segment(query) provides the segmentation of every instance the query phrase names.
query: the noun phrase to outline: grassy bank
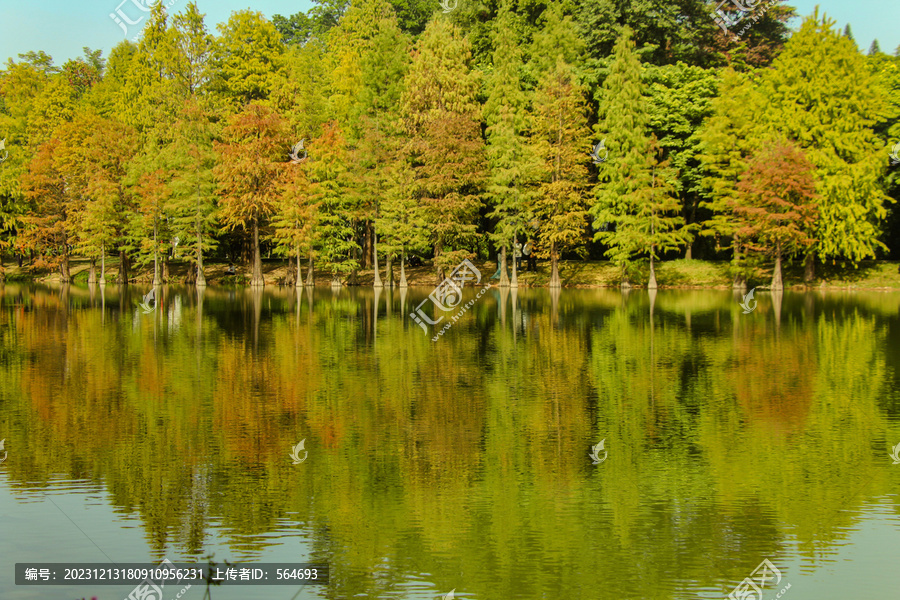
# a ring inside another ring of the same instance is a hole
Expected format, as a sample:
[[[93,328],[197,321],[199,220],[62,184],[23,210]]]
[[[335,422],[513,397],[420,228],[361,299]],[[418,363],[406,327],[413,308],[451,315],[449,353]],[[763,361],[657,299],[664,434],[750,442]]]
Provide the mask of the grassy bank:
[[[866,261],[855,268],[850,264],[818,265],[812,287],[828,289],[900,289],[900,263],[893,261]],[[681,259],[659,263],[656,270],[658,285],[662,288],[730,288],[732,283],[728,262]],[[560,276],[565,287],[619,287],[619,270],[607,261],[560,261]],[[249,281],[249,267],[236,265],[236,274],[227,273],[228,265],[223,263],[209,263],[204,266],[208,285],[246,285]],[[4,270],[5,281],[59,282],[59,273],[32,272],[27,265],[21,268],[6,263]],[[519,272],[519,285],[525,287],[547,287],[550,276],[549,262],[539,262],[536,272]],[[406,269],[409,285],[431,287],[437,285],[437,278],[430,264]],[[288,273],[287,261],[272,260],[263,262],[263,273],[267,285],[281,285]],[[803,272],[801,264],[787,265],[784,270],[785,287],[803,287]],[[74,284],[86,284],[89,271],[89,262],[82,260],[73,260],[69,265]],[[174,262],[169,264],[169,283],[183,283],[186,279],[190,265],[184,262]],[[150,284],[153,273],[151,268],[131,271],[131,283]],[[474,264],[481,271],[483,278],[488,279],[497,271],[497,262],[474,260]],[[771,278],[771,271],[761,271],[748,282],[750,287],[767,288]],[[114,284],[119,271],[116,259],[107,262],[106,276],[108,283]],[[374,273],[369,269],[360,271],[358,277],[361,286],[372,286]],[[332,282],[330,273],[316,272],[315,282],[317,286],[328,286]],[[649,276],[648,267],[644,266],[636,287],[644,286]],[[399,281],[399,264],[393,265],[395,282]],[[381,265],[382,282],[386,280],[385,266]],[[492,283],[497,284],[500,279],[493,279]]]

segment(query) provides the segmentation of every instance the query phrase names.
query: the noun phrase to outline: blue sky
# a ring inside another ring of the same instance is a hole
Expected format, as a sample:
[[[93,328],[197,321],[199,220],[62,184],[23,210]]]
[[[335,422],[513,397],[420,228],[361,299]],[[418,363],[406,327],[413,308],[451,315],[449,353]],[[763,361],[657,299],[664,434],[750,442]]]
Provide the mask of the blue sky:
[[[98,0],[27,0],[0,0],[0,63],[30,50],[43,50],[54,58],[55,64],[60,65],[67,60],[81,55],[83,46],[102,49],[107,57],[111,48],[125,37],[123,31],[110,16],[118,7],[131,21],[138,21],[143,14],[134,4],[142,4],[142,0]],[[863,51],[867,50],[873,39],[877,38],[883,51],[891,53],[900,45],[900,0],[787,0],[803,15],[811,14],[817,4],[822,12],[835,19],[841,28],[849,21],[857,42]],[[207,23],[212,31],[215,23],[226,21],[232,11],[248,8],[259,11],[268,17],[277,14],[288,15],[307,10],[312,6],[312,0],[197,0],[200,10],[207,14]],[[164,0],[172,12],[179,12],[189,0]],[[128,37],[134,37],[146,19],[128,29]],[[439,0],[434,0],[435,10]]]

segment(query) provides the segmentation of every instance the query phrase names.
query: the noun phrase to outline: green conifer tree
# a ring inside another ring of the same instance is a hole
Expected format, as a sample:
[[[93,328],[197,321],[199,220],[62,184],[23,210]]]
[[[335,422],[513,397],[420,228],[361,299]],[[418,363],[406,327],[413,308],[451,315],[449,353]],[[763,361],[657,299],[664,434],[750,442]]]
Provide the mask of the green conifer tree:
[[[471,254],[470,249],[476,241],[476,220],[482,204],[481,195],[484,176],[484,149],[480,122],[481,108],[477,101],[478,75],[470,68],[471,54],[468,42],[458,28],[442,18],[431,21],[419,41],[408,73],[405,78],[401,109],[408,141],[404,149],[414,174],[417,191],[431,236],[438,276],[442,279],[446,268],[453,266]]]
[[[817,12],[804,21],[798,32],[791,37],[783,52],[761,78],[760,93],[765,102],[756,106],[754,120],[782,133],[788,140],[796,142],[816,167],[819,208],[815,233],[816,243],[810,246],[806,259],[806,281],[812,280],[813,252],[821,259],[843,257],[855,263],[867,257],[875,257],[876,250],[886,248],[879,240],[887,200],[881,179],[885,163],[883,147],[874,131],[881,115],[889,111],[889,94],[882,79],[868,67],[866,58],[860,54],[855,44],[834,30],[834,20],[820,19]]]
[[[332,286],[340,286],[341,276],[348,274],[359,268],[357,254],[359,247],[355,237],[352,216],[357,207],[355,195],[346,193],[349,187],[346,142],[336,121],[325,125],[322,136],[311,145],[315,155],[309,165],[310,186],[309,191],[310,201],[317,206],[316,225],[317,229],[318,253],[324,268],[332,273]]]
[[[684,226],[683,217],[673,215],[679,210],[678,202],[671,196],[675,174],[657,159],[658,148],[654,137],[648,132],[649,114],[648,100],[642,95],[640,63],[634,53],[630,30],[626,26],[615,48],[615,56],[610,66],[610,73],[603,85],[604,92],[599,112],[600,118],[595,127],[595,136],[606,140],[610,158],[601,166],[592,213],[595,218],[595,239],[611,246],[606,254],[621,270],[622,286],[630,286],[635,273],[631,260],[637,255],[650,254],[650,287],[655,287],[655,263],[658,251],[674,249],[690,242],[690,233]],[[605,222],[615,225],[614,231],[600,229]]]
[[[510,0],[504,0],[495,23],[493,65],[486,82],[488,96],[483,110],[487,126],[487,156],[490,169],[486,184],[486,198],[493,210],[487,215],[495,221],[491,238],[500,252],[500,287],[510,286],[507,269],[507,253],[530,220],[526,209],[529,205],[528,197],[537,178],[537,162],[528,138],[528,97],[523,89],[524,61],[516,34],[517,28]],[[513,285],[517,287],[516,264],[513,260]]]
[[[565,16],[561,5],[553,5],[546,10],[544,28],[535,36],[531,70],[539,79],[533,100],[532,143],[540,164],[538,189],[530,199],[530,213],[534,215],[538,230],[535,251],[538,256],[551,258],[550,288],[560,288],[559,257],[565,251],[584,252],[588,225],[588,163],[591,146],[587,115],[586,88],[579,83],[576,65],[580,46],[571,17]]]

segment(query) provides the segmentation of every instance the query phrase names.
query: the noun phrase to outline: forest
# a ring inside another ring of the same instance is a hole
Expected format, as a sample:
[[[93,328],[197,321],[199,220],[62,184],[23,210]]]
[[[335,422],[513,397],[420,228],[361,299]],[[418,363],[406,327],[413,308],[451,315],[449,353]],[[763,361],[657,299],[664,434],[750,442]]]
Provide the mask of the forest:
[[[123,40],[106,57],[92,49],[58,67],[47,53],[35,49],[8,60],[0,76],[0,276],[6,259],[69,282],[72,259],[90,261],[89,283],[106,283],[107,261],[116,261],[118,284],[151,272],[153,285],[173,280],[169,266],[177,260],[190,264],[186,283],[205,286],[204,259],[240,263],[253,286],[263,286],[262,257],[278,257],[289,265],[288,285],[312,285],[314,271],[328,273],[335,284],[357,285],[360,271],[385,269],[388,286],[399,262],[401,287],[410,257],[429,260],[439,280],[464,258],[495,258],[505,287],[516,244],[528,242],[551,274],[550,287],[560,287],[559,260],[609,260],[619,270],[622,285],[656,287],[655,264],[679,257],[730,261],[736,286],[763,265],[772,272],[772,289],[782,288],[782,262],[799,261],[809,282],[820,264],[900,257],[900,152],[900,47],[888,55],[874,42],[866,54],[859,51],[851,30],[816,12],[788,28],[796,10],[785,4],[765,5],[728,31],[703,0],[564,0],[460,0],[452,10],[417,0],[318,0],[309,12],[268,18],[252,10],[234,12],[213,34],[193,1],[171,14],[157,1],[137,41]],[[649,279],[641,282],[638,267],[649,264]]]

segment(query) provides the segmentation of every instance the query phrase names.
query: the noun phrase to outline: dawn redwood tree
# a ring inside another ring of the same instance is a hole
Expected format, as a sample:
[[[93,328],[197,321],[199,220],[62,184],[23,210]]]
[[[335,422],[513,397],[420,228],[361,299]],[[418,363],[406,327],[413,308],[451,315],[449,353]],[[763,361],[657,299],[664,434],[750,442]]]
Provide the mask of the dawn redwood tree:
[[[80,249],[93,260],[99,256],[101,263],[100,283],[105,283],[105,261],[107,250],[119,246],[120,256],[119,278],[121,283],[127,283],[127,260],[122,242],[126,231],[126,218],[133,208],[132,196],[127,184],[129,166],[137,153],[138,135],[134,128],[109,117],[88,114],[75,120],[85,129],[85,134],[78,146],[72,148],[64,154],[67,158],[64,168],[72,174],[71,181],[84,201],[79,205],[81,222],[77,232],[80,242]]]
[[[358,254],[359,246],[355,238],[352,216],[356,210],[357,196],[346,192],[350,186],[348,174],[346,143],[339,126],[334,122],[326,124],[322,136],[315,140],[315,157],[309,160],[309,201],[316,206],[316,221],[318,252],[324,268],[332,273],[332,286],[340,285],[341,277],[358,269]]]
[[[168,203],[171,192],[165,181],[168,175],[162,168],[154,171],[142,173],[139,177],[134,188],[138,201],[135,213],[132,217],[130,230],[133,254],[138,257],[138,263],[142,265],[145,260],[153,259],[154,271],[152,285],[156,286],[166,281],[167,273],[160,274],[159,258],[161,253],[166,253],[168,246],[168,235],[162,235],[165,228],[165,208]]]
[[[692,229],[685,226],[684,218],[678,214],[682,204],[674,195],[677,179],[677,171],[669,166],[669,161],[660,160],[661,149],[653,135],[649,147],[651,154],[651,185],[642,191],[639,197],[637,215],[639,242],[642,252],[648,252],[650,272],[647,289],[657,289],[655,262],[661,258],[658,254],[682,248],[689,244],[693,238]]]
[[[329,100],[332,117],[339,123],[346,142],[348,181],[353,184],[346,192],[358,195],[352,219],[360,251],[357,262],[364,267],[370,255],[377,262],[372,224],[385,197],[387,187],[386,172],[387,164],[394,161],[400,147],[398,110],[402,85],[408,61],[408,39],[399,29],[396,15],[390,3],[385,0],[353,0],[342,16],[339,25],[328,34],[329,55],[332,63]],[[347,282],[355,286],[358,281],[355,270]],[[391,273],[392,251],[387,254],[388,273]],[[376,267],[375,285],[381,283]]]
[[[408,287],[405,269],[405,263],[410,252],[418,254],[426,252],[429,245],[429,237],[423,207],[416,196],[417,187],[415,183],[414,174],[408,162],[401,160],[391,165],[388,174],[390,184],[375,223],[375,230],[385,232],[385,245],[389,251],[398,251],[401,261],[399,287],[403,288]]]
[[[214,169],[220,201],[220,218],[226,229],[233,230],[239,227],[251,233],[253,252],[251,286],[263,286],[260,247],[260,228],[273,213],[277,202],[281,177],[288,163],[286,159],[290,144],[284,119],[268,107],[257,103],[251,103],[230,118],[223,132],[224,141],[215,144],[218,160]]]
[[[876,251],[885,249],[884,244],[878,239],[887,213],[883,179],[885,164],[884,144],[874,132],[880,119],[890,111],[890,94],[883,79],[872,69],[854,42],[839,33],[833,20],[820,19],[817,12],[805,20],[773,64],[760,77],[759,88],[763,103],[755,107],[753,119],[770,130],[776,130],[799,146],[815,166],[819,209],[814,235],[816,242],[809,247],[806,257],[805,281],[811,281],[813,274],[813,254],[822,259],[846,258],[855,264],[862,259],[876,257]]]
[[[889,91],[890,106],[888,111],[884,113],[875,129],[876,133],[883,142],[887,153],[893,151],[894,146],[900,142],[900,47],[892,57],[882,53],[866,60],[882,80]],[[888,215],[881,240],[891,251],[890,259],[900,257],[900,168],[891,164],[888,158],[889,167],[884,178],[885,190],[894,202],[889,204]]]
[[[203,263],[204,251],[214,250],[217,244],[214,234],[216,223],[216,182],[213,172],[216,162],[216,155],[213,147],[216,131],[209,115],[195,99],[189,99],[185,103],[173,130],[173,139],[169,148],[168,163],[171,175],[169,182],[170,194],[167,209],[171,217],[173,234],[177,236],[183,249],[193,255],[196,269],[195,276],[188,276],[189,280],[194,279],[198,288],[206,285]]]
[[[698,133],[699,141],[698,146],[702,177],[700,185],[704,199],[699,205],[711,211],[713,215],[702,223],[701,235],[715,238],[717,250],[730,247],[732,251],[732,264],[733,288],[738,289],[746,287],[747,268],[745,264],[745,243],[739,233],[731,208],[737,200],[737,185],[752,153],[764,143],[765,133],[758,130],[759,119],[755,115],[758,108],[765,105],[765,100],[749,77],[730,69],[725,69],[720,73],[719,96],[712,100],[712,114],[704,123]]]
[[[740,223],[739,234],[748,241],[751,249],[775,257],[771,289],[783,290],[782,267],[782,258],[797,253],[803,254],[815,241],[811,233],[814,229],[817,217],[815,168],[800,149],[790,142],[774,141],[763,146],[751,159],[746,172],[738,185],[739,200],[731,203],[735,220]]]
[[[227,22],[217,26],[221,36],[216,38],[210,63],[212,74],[210,86],[216,95],[235,107],[239,107],[251,102],[265,100],[280,84],[285,75],[284,45],[275,26],[260,13],[248,9],[233,12]]]
[[[553,5],[547,9],[547,21],[540,35],[536,35],[533,52],[536,59],[531,66],[539,78],[537,89],[534,94],[531,121],[532,145],[538,161],[538,188],[530,199],[529,213],[533,215],[538,225],[536,253],[551,260],[550,288],[561,287],[558,264],[561,252],[568,251],[584,252],[588,225],[588,164],[591,147],[587,113],[586,88],[579,84],[575,63],[579,43],[570,17],[564,17],[561,6]]]
[[[401,109],[408,141],[404,151],[414,175],[417,192],[430,233],[434,252],[434,264],[439,278],[443,279],[444,271],[471,255],[469,250],[477,238],[477,217],[482,204],[480,195],[484,176],[484,146],[481,130],[481,108],[477,101],[478,77],[471,67],[471,53],[468,41],[457,27],[443,17],[430,22],[417,45],[409,72],[405,78]]]
[[[700,160],[701,137],[699,133],[705,120],[712,115],[712,101],[717,95],[721,71],[679,64],[659,67],[649,67],[645,69],[643,81],[649,88],[649,116],[648,127],[657,136],[664,158],[677,173],[676,179],[672,181],[685,221],[695,229],[704,216],[700,203],[704,199],[702,181],[704,174]],[[692,258],[693,238],[687,247],[685,258]]]
[[[636,255],[649,253],[651,267],[648,288],[656,287],[655,264],[657,250],[671,250],[687,244],[692,236],[685,227],[683,218],[676,215],[680,207],[678,201],[672,195],[675,174],[658,157],[658,144],[648,128],[650,115],[648,101],[642,94],[641,65],[633,51],[630,30],[626,27],[616,47],[609,74],[603,85],[604,93],[600,108],[600,118],[595,126],[596,137],[606,139],[609,150],[608,160],[600,166],[600,180],[595,189],[596,200],[591,210],[595,220],[595,239],[611,246],[606,253],[621,270],[623,288],[631,285],[630,263]],[[601,223],[613,223],[614,231],[600,230]]]
[[[32,153],[20,152],[16,148],[25,148],[31,141],[28,133],[33,116],[35,100],[49,81],[48,74],[37,65],[26,62],[15,62],[10,60],[0,72],[0,102],[4,106],[0,113],[0,130],[4,136],[7,155],[0,170],[0,254],[15,245],[17,233],[22,227],[21,217],[28,211],[28,203],[21,185],[21,177],[27,170]],[[3,277],[2,257],[0,259],[0,278]]]
[[[409,38],[400,31],[395,12],[385,0],[374,0],[361,3],[363,15],[371,24],[372,29],[366,39],[361,61],[362,85],[358,98],[360,105],[357,146],[354,161],[354,173],[362,192],[359,216],[366,240],[362,253],[364,266],[368,256],[372,256],[376,274],[374,285],[381,283],[377,267],[378,249],[376,239],[380,234],[386,242],[382,248],[386,257],[388,286],[392,281],[392,258],[398,254],[403,261],[403,248],[392,243],[392,227],[380,228],[376,225],[381,210],[387,201],[392,184],[391,177],[392,167],[398,163],[404,140],[399,112],[404,81],[409,65]],[[349,18],[355,11],[351,8],[343,19]],[[404,273],[401,261],[401,279]]]
[[[488,95],[484,108],[484,117],[487,124],[487,142],[486,153],[490,169],[486,183],[486,198],[493,210],[488,215],[494,222],[491,238],[500,251],[500,287],[510,286],[507,270],[507,251],[512,247],[517,236],[525,230],[525,223],[529,221],[526,209],[531,186],[537,179],[537,161],[528,138],[528,97],[523,88],[524,64],[515,29],[515,18],[508,0],[502,3],[495,25],[494,35],[495,47],[492,70],[487,80]],[[517,286],[516,264],[513,260],[513,285]]]
[[[211,77],[210,66],[214,45],[214,38],[209,33],[204,21],[204,15],[199,11],[196,2],[188,2],[183,12],[174,15],[168,32],[171,55],[168,68],[169,75],[175,82],[179,95],[186,98],[195,98],[202,92]]]
[[[285,256],[289,261],[292,257],[296,259],[296,273],[294,277],[295,287],[303,287],[301,260],[305,257],[309,260],[308,282],[312,284],[312,271],[315,255],[317,205],[313,201],[310,194],[310,183],[307,172],[309,164],[305,162],[297,165],[289,165],[283,181],[274,216],[272,220],[273,238],[276,253]],[[294,270],[289,268],[289,273]]]
[[[28,170],[22,175],[22,188],[30,205],[28,212],[22,218],[24,226],[20,236],[21,245],[44,256],[49,254],[55,257],[46,259],[46,264],[58,267],[62,283],[67,283],[69,279],[69,254],[68,247],[72,233],[69,218],[70,197],[65,178],[53,158],[62,145],[59,139],[50,139],[39,146],[37,152],[28,165]]]

